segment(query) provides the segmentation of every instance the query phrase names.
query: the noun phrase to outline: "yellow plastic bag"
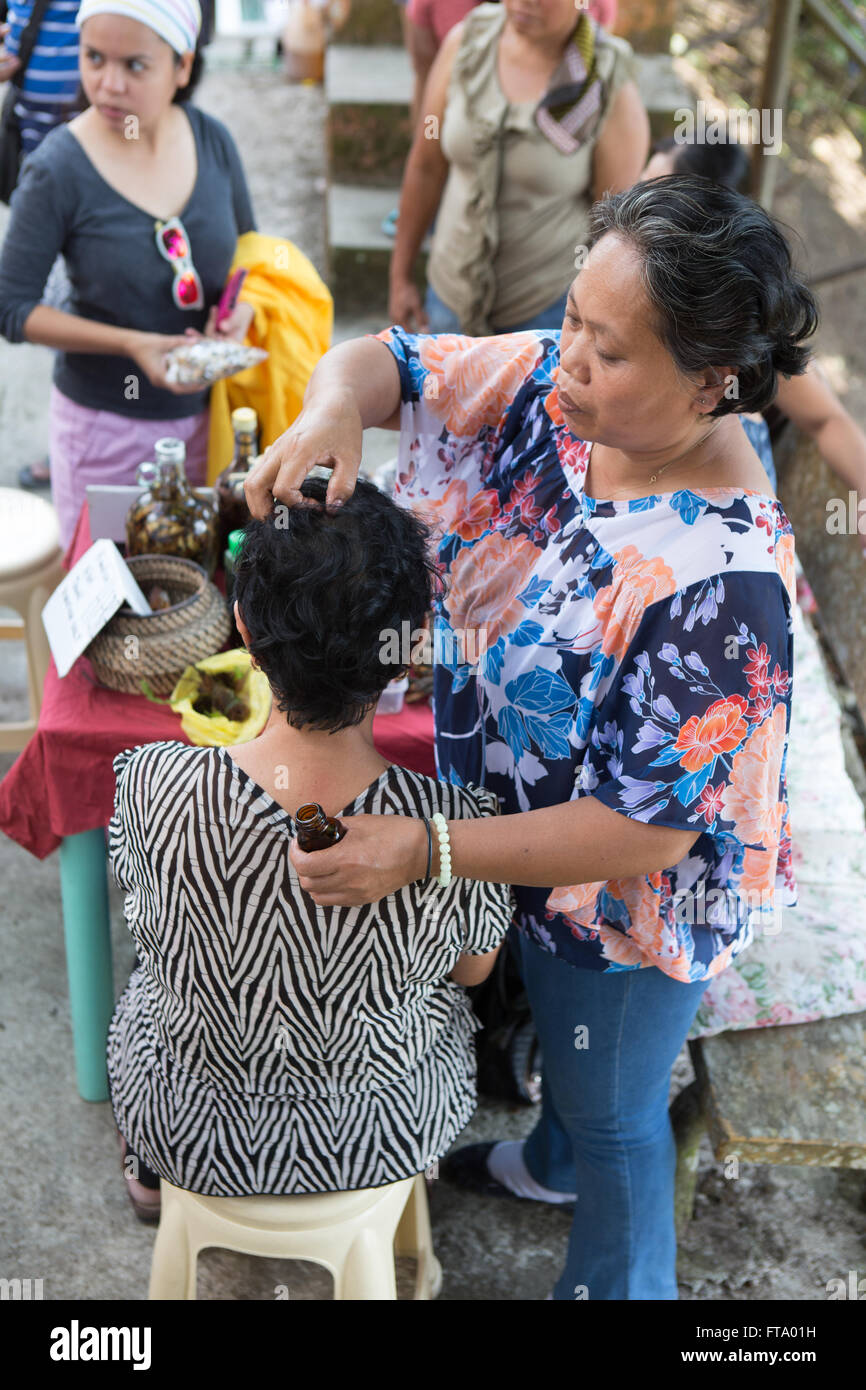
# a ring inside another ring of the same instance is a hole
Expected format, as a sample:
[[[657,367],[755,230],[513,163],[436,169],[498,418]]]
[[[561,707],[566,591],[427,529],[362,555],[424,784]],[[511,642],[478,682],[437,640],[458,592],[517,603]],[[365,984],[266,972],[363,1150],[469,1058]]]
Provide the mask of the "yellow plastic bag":
[[[170,697],[169,704],[173,711],[180,714],[183,731],[194,744],[205,746],[226,746],[246,742],[257,736],[264,728],[271,710],[271,691],[267,678],[262,671],[252,669],[250,654],[242,648],[216,654],[186,668]],[[192,708],[200,690],[200,672],[214,673],[239,670],[246,667],[246,676],[243,683],[238,683],[238,690],[247,700],[250,710],[249,718],[239,723],[220,714],[209,716],[197,712]]]

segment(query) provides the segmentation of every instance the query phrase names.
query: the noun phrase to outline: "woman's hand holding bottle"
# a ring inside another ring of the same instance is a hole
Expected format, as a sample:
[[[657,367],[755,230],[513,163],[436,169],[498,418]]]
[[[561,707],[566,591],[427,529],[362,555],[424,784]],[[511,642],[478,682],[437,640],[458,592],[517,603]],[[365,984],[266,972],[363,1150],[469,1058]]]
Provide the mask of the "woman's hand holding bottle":
[[[321,906],[352,906],[378,901],[416,880],[424,878],[427,858],[427,836],[423,820],[413,816],[361,814],[346,818],[346,835],[339,843],[328,849],[307,853],[301,850],[296,839],[290,843],[289,857],[299,877],[300,886]],[[437,858],[430,871],[435,874],[439,867]]]

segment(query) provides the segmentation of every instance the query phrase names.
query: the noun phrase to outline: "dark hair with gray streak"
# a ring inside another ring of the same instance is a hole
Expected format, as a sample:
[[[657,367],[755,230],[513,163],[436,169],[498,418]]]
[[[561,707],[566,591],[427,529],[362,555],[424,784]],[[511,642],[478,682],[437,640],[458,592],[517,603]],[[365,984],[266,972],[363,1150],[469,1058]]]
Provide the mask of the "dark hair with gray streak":
[[[810,352],[801,342],[816,331],[818,314],[815,298],[793,270],[788,243],[774,222],[760,206],[744,195],[693,176],[671,175],[643,183],[596,203],[590,213],[589,248],[611,231],[632,242],[642,259],[644,285],[656,315],[655,330],[681,372],[688,377],[725,364],[738,371],[738,398],[721,397],[711,416],[762,410],[775,398],[779,372],[788,377],[805,372]]]

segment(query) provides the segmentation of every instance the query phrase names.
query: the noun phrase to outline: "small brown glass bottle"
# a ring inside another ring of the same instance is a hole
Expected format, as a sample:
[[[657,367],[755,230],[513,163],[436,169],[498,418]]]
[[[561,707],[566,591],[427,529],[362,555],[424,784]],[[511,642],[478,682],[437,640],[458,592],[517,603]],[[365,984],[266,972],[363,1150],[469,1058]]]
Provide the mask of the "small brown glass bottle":
[[[348,830],[338,818],[326,816],[322,807],[317,803],[308,803],[298,808],[295,817],[298,847],[306,853],[328,848],[340,841]]]

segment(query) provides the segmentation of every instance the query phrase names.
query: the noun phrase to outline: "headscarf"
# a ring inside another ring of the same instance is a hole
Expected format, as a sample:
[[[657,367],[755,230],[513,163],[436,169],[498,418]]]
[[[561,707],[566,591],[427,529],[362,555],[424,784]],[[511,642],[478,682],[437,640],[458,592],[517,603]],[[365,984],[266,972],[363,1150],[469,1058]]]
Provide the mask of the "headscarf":
[[[195,50],[197,38],[201,28],[202,18],[199,0],[82,0],[76,19],[76,25],[79,29],[86,20],[96,15],[107,14],[117,15],[135,20],[149,27],[168,43],[177,54]]]
[[[562,59],[553,76],[547,91],[539,103],[535,117],[539,129],[563,154],[572,155],[595,130],[602,101],[602,84],[595,76],[595,25],[588,15],[583,13],[569,41]]]

